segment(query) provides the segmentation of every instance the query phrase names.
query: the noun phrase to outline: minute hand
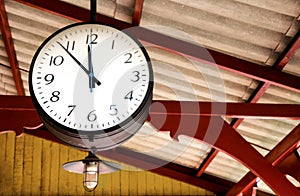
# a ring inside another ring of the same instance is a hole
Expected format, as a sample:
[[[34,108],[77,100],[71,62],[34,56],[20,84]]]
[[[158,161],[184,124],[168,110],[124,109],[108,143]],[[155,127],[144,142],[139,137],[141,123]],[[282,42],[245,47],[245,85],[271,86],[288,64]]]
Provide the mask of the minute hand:
[[[85,65],[81,65],[83,64],[77,60],[67,49],[68,48],[65,48],[60,42],[56,42],[72,57],[72,58],[80,67],[89,77],[89,71],[83,66]],[[95,78],[93,75],[92,77],[93,81],[99,86],[101,85],[101,82]]]

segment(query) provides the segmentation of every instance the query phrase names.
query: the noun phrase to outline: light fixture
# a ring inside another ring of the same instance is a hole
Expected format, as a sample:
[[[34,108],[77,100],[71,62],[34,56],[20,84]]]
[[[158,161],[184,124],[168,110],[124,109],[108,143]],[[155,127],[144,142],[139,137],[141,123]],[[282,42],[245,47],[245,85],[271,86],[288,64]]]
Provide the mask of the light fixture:
[[[83,182],[84,189],[89,192],[94,191],[98,184],[98,175],[101,174],[105,174],[113,172],[120,170],[120,166],[117,164],[110,162],[100,160],[100,159],[91,152],[89,152],[89,155],[82,160],[79,160],[65,163],[62,167],[67,171],[75,173],[79,173],[84,175]]]
[[[85,189],[85,190],[89,192],[94,190],[97,187],[98,183],[99,165],[99,159],[91,153],[89,153],[89,155],[85,158],[84,163],[84,169],[83,174],[84,176],[83,185]]]

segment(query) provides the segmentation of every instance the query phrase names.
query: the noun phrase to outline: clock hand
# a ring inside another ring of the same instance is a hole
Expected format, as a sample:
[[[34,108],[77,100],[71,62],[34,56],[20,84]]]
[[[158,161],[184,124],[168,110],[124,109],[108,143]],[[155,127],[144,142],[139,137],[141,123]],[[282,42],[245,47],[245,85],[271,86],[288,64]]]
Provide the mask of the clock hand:
[[[93,73],[92,55],[92,51],[90,46],[88,44],[88,57],[89,73],[89,84],[90,92],[92,92],[92,89],[95,88],[95,81],[93,79],[94,74]]]
[[[67,49],[68,48],[65,48],[60,42],[56,42],[72,57],[72,58],[80,67],[87,75],[89,75],[89,71],[83,66],[85,65],[81,65],[83,64],[79,62]],[[93,76],[92,75],[93,82],[97,84],[99,87],[101,84],[101,83],[98,79]]]

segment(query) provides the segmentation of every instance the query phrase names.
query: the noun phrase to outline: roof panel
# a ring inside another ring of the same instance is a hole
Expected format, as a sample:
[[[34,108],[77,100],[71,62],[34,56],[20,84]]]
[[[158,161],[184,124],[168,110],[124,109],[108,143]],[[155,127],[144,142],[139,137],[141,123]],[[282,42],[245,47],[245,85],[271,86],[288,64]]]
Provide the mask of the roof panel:
[[[5,3],[5,7],[8,14],[8,18],[9,20],[10,26],[12,25],[10,21],[10,19],[15,19],[12,21],[18,22],[22,21],[26,24],[36,24],[36,29],[43,28],[47,28],[43,30],[47,30],[52,27],[59,27],[59,28],[63,27],[66,23],[70,23],[71,21],[67,19],[54,15],[50,13],[44,12],[29,6],[13,1],[6,1]],[[21,26],[17,25],[16,28],[18,28],[18,27],[22,30]],[[38,33],[35,31],[28,31],[34,33]],[[13,18],[15,17],[14,16],[20,16],[18,17]],[[32,26],[28,25],[28,28]]]
[[[184,9],[188,6],[197,9],[193,13],[197,12],[198,13],[209,13],[215,15],[215,17],[220,16],[220,20],[216,20],[215,23],[216,24],[225,20],[225,21],[230,23],[222,24],[224,25],[237,22],[242,22],[236,24],[241,24],[240,28],[247,26],[246,24],[253,28],[254,25],[257,29],[261,28],[280,33],[286,33],[289,28],[290,23],[292,22],[294,17],[289,16],[281,14],[277,12],[271,11],[257,7],[256,7],[235,1],[221,0],[208,1],[202,0],[183,1],[179,0],[170,0],[171,2],[175,2],[181,5]],[[254,36],[257,32],[253,32],[251,31],[247,33],[253,33]],[[206,20],[211,21],[209,18],[205,18]],[[245,31],[249,29],[242,29]],[[195,18],[198,18],[196,14]]]
[[[27,96],[30,96],[29,88],[28,81],[28,77],[29,73],[21,70],[20,72],[23,83],[24,88],[25,92],[26,97]]]
[[[186,23],[181,23],[174,21],[169,18],[164,18],[160,17],[150,14],[144,12],[142,16],[141,25],[152,30],[160,32],[191,42],[195,42],[205,47],[228,54],[241,58],[252,61],[260,63],[264,63],[268,58],[272,50],[268,48],[262,47],[249,42],[247,42],[232,38],[229,38],[215,32],[216,31],[210,32],[205,29],[203,30],[193,26],[191,26]],[[186,36],[185,32],[188,32],[189,38],[184,37]]]
[[[295,31],[291,32],[291,27],[295,22],[295,17],[290,16],[271,10],[269,11],[258,6],[252,6],[248,4],[231,1],[220,0],[214,1],[201,1],[157,0],[153,1],[147,0],[145,2],[142,16],[141,25],[149,28],[153,25],[161,25],[170,29],[163,32],[173,36],[185,39],[178,31],[189,33],[188,41],[195,41],[209,48],[239,57],[248,60],[261,63],[266,63],[270,64],[275,61],[276,55],[274,56],[273,51],[280,51],[279,48],[283,48],[281,42],[286,42],[285,34],[289,33],[289,36],[293,36]],[[151,28],[157,31],[164,31],[161,27],[156,26]],[[294,30],[300,29],[298,24]]]
[[[255,7],[264,8],[264,9],[280,13],[286,15],[291,16],[298,17],[299,13],[300,6],[300,2],[297,0],[282,0],[278,1],[270,0],[235,0],[233,1],[241,2]]]
[[[216,101],[242,101],[245,94],[249,94],[253,89],[247,87],[254,81],[252,79],[238,75],[229,71],[223,70],[216,67],[191,60],[183,57],[178,54],[171,53],[154,47],[146,46],[146,48],[152,60],[155,81],[154,92],[156,94],[174,100],[182,100],[205,101],[211,100]]]
[[[164,132],[158,131],[154,128],[150,124],[146,122],[142,128],[129,140],[122,145],[122,146],[133,150],[139,152],[159,158],[168,161],[174,162],[188,167],[195,168],[199,167],[199,166],[210,150],[209,146],[199,141],[189,137],[185,136],[179,136],[179,141],[175,141],[170,137],[169,132]]]
[[[279,87],[272,85],[267,89],[267,91],[266,92],[259,101],[259,103],[274,103],[291,104],[300,104],[300,94],[294,91],[289,90]]]
[[[299,48],[295,54],[284,68],[283,71],[289,73],[294,74],[292,75],[296,75],[300,77],[300,51]]]
[[[249,142],[256,145],[261,147],[264,149],[270,150],[282,140],[300,121],[292,120],[285,120],[265,119],[245,119],[237,129],[240,134]]]
[[[115,13],[115,18],[117,19],[131,23],[132,19],[133,13],[134,8],[135,0],[116,0],[117,6]]]
[[[211,163],[205,171],[207,173],[215,175],[224,179],[226,179],[235,182],[239,181],[249,170],[242,164],[238,162],[229,156],[224,153],[220,152],[218,154]]]
[[[15,85],[11,70],[10,69],[10,68],[4,66],[0,66],[0,95],[17,95],[17,91]]]
[[[47,22],[43,23],[44,22],[38,22],[34,20],[28,19],[21,16],[23,15],[16,15],[18,12],[11,13],[9,12],[7,13],[10,26],[20,30],[21,31],[23,31],[36,34],[37,35],[46,38],[58,29],[58,27],[56,28],[52,26],[47,25]]]

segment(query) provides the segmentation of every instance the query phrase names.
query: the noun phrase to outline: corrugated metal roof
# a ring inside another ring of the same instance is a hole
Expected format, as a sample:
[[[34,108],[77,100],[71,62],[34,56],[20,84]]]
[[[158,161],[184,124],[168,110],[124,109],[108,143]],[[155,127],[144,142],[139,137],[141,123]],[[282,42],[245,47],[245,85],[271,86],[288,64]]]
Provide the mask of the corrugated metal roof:
[[[155,25],[160,25],[169,27],[186,32],[202,45],[206,47],[248,60],[268,65],[272,64],[277,56],[276,53],[281,52],[292,36],[296,33],[299,28],[299,24],[296,20],[298,16],[295,16],[296,10],[299,10],[300,6],[298,1],[288,2],[289,4],[294,6],[292,10],[287,10],[281,9],[281,13],[274,9],[266,10],[263,5],[267,6],[267,2],[254,1],[248,4],[235,1],[215,0],[217,1],[185,1],[171,0],[167,1],[155,0],[146,0],[144,6],[141,24],[142,26]],[[281,3],[272,3],[274,7],[279,6],[286,7],[286,2],[281,1]],[[282,11],[292,13],[288,15],[286,13],[282,14]]]
[[[178,163],[178,164],[193,168],[198,168],[203,160],[207,155],[211,148],[207,145],[199,141],[189,137],[185,136],[179,136],[179,141],[175,141],[175,140],[171,138],[169,132],[161,132],[156,130],[151,124],[146,122],[140,131],[131,139],[124,144],[122,146],[145,154],[160,158],[167,161]]]
[[[300,61],[300,51],[299,49],[289,62],[284,68],[283,71],[289,73],[290,73],[294,75],[300,76],[300,65],[299,67]]]
[[[17,92],[14,81],[12,75],[11,71],[8,67],[2,66],[0,66],[0,90],[1,94],[8,95],[13,95],[17,94]]]
[[[265,149],[271,150],[279,141],[283,139],[283,137],[287,135],[287,133],[295,127],[299,122],[290,120],[284,120],[286,121],[270,119],[269,120],[265,119],[245,119],[241,125],[238,128],[239,133],[246,138],[250,142]]]
[[[210,174],[216,175],[224,179],[226,179],[234,182],[238,182],[249,170],[243,165],[224,153],[220,152],[218,154],[206,170],[207,173],[212,173]]]

